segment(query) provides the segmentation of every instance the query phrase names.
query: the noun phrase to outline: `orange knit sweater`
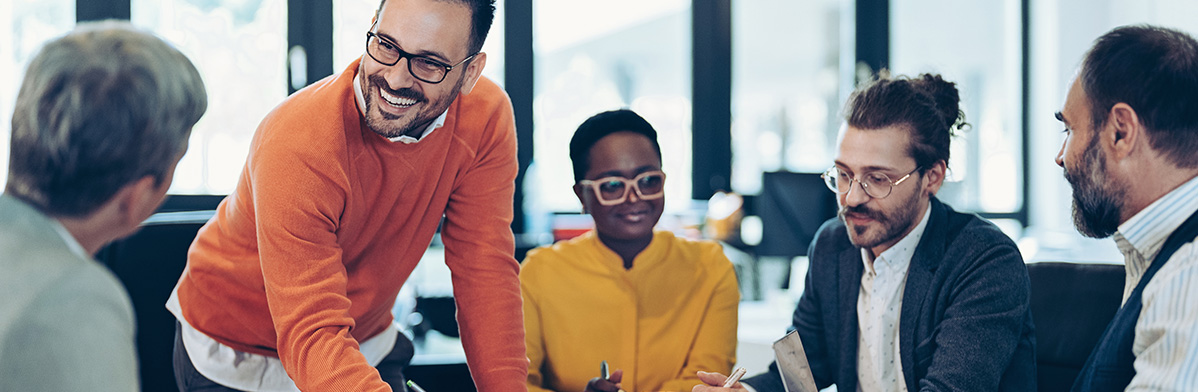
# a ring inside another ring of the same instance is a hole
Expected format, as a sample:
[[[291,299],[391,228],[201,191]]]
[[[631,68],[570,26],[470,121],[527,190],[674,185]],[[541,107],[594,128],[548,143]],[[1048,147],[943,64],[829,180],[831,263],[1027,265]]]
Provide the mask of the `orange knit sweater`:
[[[517,163],[514,123],[510,101],[498,86],[482,77],[469,95],[460,95],[449,108],[445,125],[413,144],[393,143],[364,127],[351,84],[359,65],[356,61],[340,74],[329,77],[292,95],[264,118],[252,141],[250,153],[236,190],[221,203],[214,218],[202,228],[189,251],[188,267],[176,288],[184,317],[195,329],[236,350],[279,357],[289,375],[302,390],[337,391],[390,391],[358,350],[358,342],[381,333],[393,319],[390,312],[399,290],[427,248],[444,213],[443,240],[452,277],[462,339],[472,375],[480,391],[524,390],[527,367],[523,334],[518,269],[510,226]]]

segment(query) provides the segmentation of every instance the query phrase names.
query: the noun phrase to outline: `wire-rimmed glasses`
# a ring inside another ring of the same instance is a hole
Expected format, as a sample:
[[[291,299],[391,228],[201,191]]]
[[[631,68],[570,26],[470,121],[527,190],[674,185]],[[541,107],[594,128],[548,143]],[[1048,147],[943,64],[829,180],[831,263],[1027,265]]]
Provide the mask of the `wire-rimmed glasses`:
[[[820,175],[829,189],[839,194],[846,194],[851,190],[853,181],[859,183],[863,191],[872,198],[881,199],[886,197],[892,192],[894,187],[898,185],[907,179],[913,174],[920,170],[919,166],[897,180],[892,180],[886,174],[879,172],[869,172],[862,175],[861,178],[854,178],[839,168],[833,167]]]

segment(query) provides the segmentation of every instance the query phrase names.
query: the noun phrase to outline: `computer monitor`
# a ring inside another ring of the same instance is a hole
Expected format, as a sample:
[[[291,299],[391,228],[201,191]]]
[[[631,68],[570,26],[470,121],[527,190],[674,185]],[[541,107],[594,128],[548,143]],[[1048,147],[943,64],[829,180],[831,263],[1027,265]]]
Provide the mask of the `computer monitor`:
[[[756,199],[756,212],[762,223],[762,239],[756,250],[757,256],[770,256],[793,257],[806,255],[809,245],[821,224],[837,214],[836,194],[827,188],[819,174],[780,171],[763,173],[762,192]]]

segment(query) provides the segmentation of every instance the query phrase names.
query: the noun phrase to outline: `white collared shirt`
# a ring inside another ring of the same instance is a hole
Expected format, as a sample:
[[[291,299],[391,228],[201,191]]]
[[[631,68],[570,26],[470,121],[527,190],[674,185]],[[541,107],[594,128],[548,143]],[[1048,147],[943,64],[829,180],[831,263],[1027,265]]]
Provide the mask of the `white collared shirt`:
[[[257,391],[299,391],[287,374],[278,358],[239,351],[215,340],[191,326],[182,315],[181,306],[177,298],[177,285],[167,302],[166,307],[181,324],[181,335],[186,351],[197,371],[212,381],[235,389]],[[395,327],[389,327],[379,334],[360,342],[359,349],[369,364],[376,367],[393,348],[399,332]],[[444,124],[447,114],[447,110],[430,124],[418,139],[406,135],[388,139],[394,142],[401,142],[407,144],[416,143]],[[359,111],[364,115],[365,111],[365,103],[359,77],[355,74],[353,86]]]
[[[216,341],[190,325],[182,315],[181,307],[178,299],[176,286],[168,300],[166,307],[181,324],[181,335],[186,352],[196,370],[208,379],[224,386],[247,391],[279,391],[292,392],[299,391],[293,380],[288,376],[279,358],[240,351]],[[392,350],[399,333],[393,324],[380,333],[359,343],[359,350],[371,366],[377,366]]]
[[[1141,297],[1142,309],[1136,324],[1133,345],[1135,375],[1126,391],[1198,391],[1198,247],[1192,239],[1173,254],[1145,287]],[[1198,209],[1198,176],[1163,196],[1119,226],[1114,239],[1125,259],[1126,278],[1123,302],[1128,297],[1168,238],[1182,223]]]
[[[410,144],[417,143],[438,128],[443,126],[447,117],[448,109],[439,115],[424,131],[418,138],[404,135],[387,139],[393,142],[401,142],[405,144]],[[355,93],[356,101],[359,111],[364,116],[366,115],[366,111],[364,95],[360,83],[360,75],[355,74],[352,85]]]
[[[871,259],[871,251],[862,247],[861,254],[864,267],[857,304],[857,313],[859,326],[857,372],[859,392],[906,392],[907,388],[903,377],[898,336],[903,293],[911,260],[929,221],[931,209],[929,205],[916,227],[902,239],[876,257]]]
[[[89,260],[94,260],[94,257],[87,252],[73,235],[56,219],[49,219],[54,230],[63,238],[71,252],[82,259]]]

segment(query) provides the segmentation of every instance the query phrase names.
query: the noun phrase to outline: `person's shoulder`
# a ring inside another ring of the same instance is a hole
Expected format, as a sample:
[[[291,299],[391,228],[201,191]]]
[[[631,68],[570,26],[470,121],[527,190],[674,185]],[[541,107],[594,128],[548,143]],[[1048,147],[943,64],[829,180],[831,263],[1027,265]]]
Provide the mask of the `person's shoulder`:
[[[52,246],[14,256],[9,248],[4,250],[5,261],[0,265],[0,274],[5,275],[0,280],[10,291],[3,307],[14,306],[22,319],[28,320],[61,318],[65,319],[86,318],[95,313],[113,313],[123,320],[132,320],[132,308],[124,287],[112,272],[94,260],[81,258],[66,248]]]
[[[730,262],[724,253],[722,244],[716,241],[705,239],[698,239],[679,236],[668,230],[657,230],[654,234],[654,240],[669,246],[672,251],[682,254],[685,259],[699,263],[699,266],[707,268],[721,268],[729,266]]]
[[[553,274],[568,267],[569,261],[577,258],[593,247],[593,232],[589,232],[580,236],[569,239],[561,240],[551,244],[541,246],[528,251],[521,265],[521,277],[523,278],[543,273]]]
[[[512,105],[507,93],[498,85],[484,76],[480,76],[472,90],[467,94],[460,94],[450,108],[449,116],[453,118],[454,122],[458,128],[473,129],[489,129],[504,125],[511,125],[514,120]]]
[[[5,200],[0,207],[0,257],[0,286],[10,290],[10,296],[4,302],[8,305],[21,300],[31,301],[39,293],[61,286],[64,279],[81,274],[111,273],[93,261],[85,259],[71,250],[59,232],[55,231],[48,218],[35,214],[32,209],[12,204],[12,200]]]
[[[951,240],[952,246],[961,246],[977,248],[1008,247],[1016,248],[1014,241],[995,224],[975,214],[958,212],[948,207],[948,214],[946,234]]]
[[[505,90],[496,83],[485,76],[481,75],[469,94],[460,94],[458,100],[462,105],[473,109],[480,108],[495,108],[503,106],[511,106],[510,99]]]
[[[298,147],[302,151],[318,146],[327,146],[341,144],[346,132],[335,132],[331,130],[344,130],[347,116],[360,116],[353,90],[353,72],[344,72],[340,74],[335,74],[314,83],[288,96],[264,116],[255,133],[255,141],[269,141],[266,145],[279,144]],[[353,133],[359,130],[345,130]]]
[[[997,226],[975,214],[958,212],[945,205],[945,212],[939,227],[925,231],[923,243],[930,241],[941,244],[942,250],[938,252],[945,261],[953,261],[949,264],[957,267],[945,269],[945,273],[970,270],[979,263],[986,263],[990,265],[1005,265],[1018,270],[1026,271],[1022,255],[1014,241]],[[1027,276],[1025,271],[1022,275]]]

